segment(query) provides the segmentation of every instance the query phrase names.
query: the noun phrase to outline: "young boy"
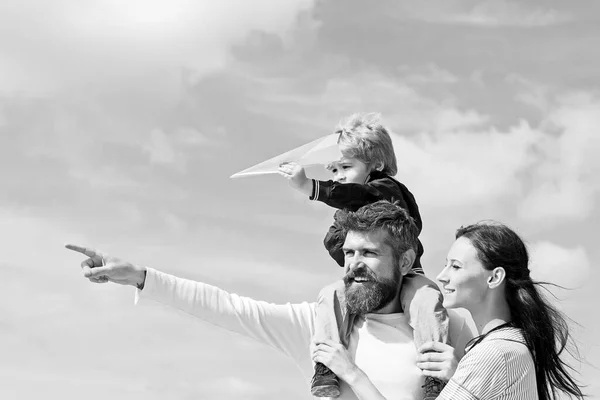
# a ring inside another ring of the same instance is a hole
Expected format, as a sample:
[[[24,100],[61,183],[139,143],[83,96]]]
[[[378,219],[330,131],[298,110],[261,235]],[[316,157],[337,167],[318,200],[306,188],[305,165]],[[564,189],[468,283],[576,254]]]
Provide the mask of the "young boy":
[[[343,157],[327,166],[334,178],[328,181],[319,181],[307,178],[303,168],[294,162],[280,165],[279,172],[290,181],[290,186],[306,194],[311,200],[320,201],[334,208],[355,211],[365,205],[381,200],[395,202],[406,209],[421,231],[422,222],[414,196],[403,184],[392,178],[397,172],[396,160],[391,139],[387,130],[379,121],[377,114],[355,114],[339,125],[336,131],[339,135],[338,144]],[[448,315],[442,305],[442,294],[434,283],[426,277],[419,261],[424,249],[419,240],[416,259],[410,274],[405,277],[401,291],[402,306],[414,330],[414,341],[417,348],[427,341],[437,341],[447,343]],[[316,313],[315,340],[333,339],[348,346],[348,338],[355,316],[347,314],[344,293],[344,284],[341,280],[320,291]],[[321,363],[317,363],[311,385],[311,393],[318,397],[339,397],[339,380],[331,370]],[[344,234],[337,225],[337,210],[333,222],[323,242],[330,255],[340,266],[344,266],[343,244],[345,240]],[[442,382],[428,377],[425,382],[424,400],[434,400],[442,389]]]

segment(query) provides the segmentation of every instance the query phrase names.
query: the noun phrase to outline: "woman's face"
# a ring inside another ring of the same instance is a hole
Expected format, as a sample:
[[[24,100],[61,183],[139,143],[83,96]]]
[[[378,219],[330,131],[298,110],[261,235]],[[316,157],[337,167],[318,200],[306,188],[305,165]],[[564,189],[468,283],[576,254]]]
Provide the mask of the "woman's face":
[[[445,308],[464,308],[470,311],[474,309],[479,305],[483,304],[486,297],[489,292],[488,282],[491,272],[484,269],[483,265],[479,259],[475,248],[467,238],[459,237],[454,243],[449,250],[445,266],[436,279],[441,282],[444,299],[443,304]]]

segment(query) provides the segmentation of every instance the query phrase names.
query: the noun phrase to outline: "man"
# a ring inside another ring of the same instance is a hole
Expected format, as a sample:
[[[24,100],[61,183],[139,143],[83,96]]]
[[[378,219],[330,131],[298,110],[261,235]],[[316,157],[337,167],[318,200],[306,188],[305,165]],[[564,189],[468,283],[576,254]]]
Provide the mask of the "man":
[[[362,207],[358,211],[344,213],[339,222],[347,234],[344,245],[346,296],[349,310],[360,315],[352,329],[348,347],[356,366],[368,376],[386,399],[413,400],[422,398],[423,377],[416,365],[416,351],[413,343],[412,330],[402,312],[400,301],[400,289],[403,277],[410,270],[415,258],[418,231],[414,222],[402,208],[384,200]],[[308,380],[312,376],[311,341],[314,330],[314,303],[276,305],[238,296],[206,284],[183,279],[112,257],[94,250],[74,245],[66,245],[70,249],[91,257],[81,263],[84,276],[95,283],[112,282],[137,287],[136,302],[148,298],[181,310],[213,324],[258,340],[279,350],[293,359]],[[449,336],[460,354],[471,335],[463,319],[454,314],[451,319]],[[351,387],[345,382],[341,382],[339,400],[356,399]]]

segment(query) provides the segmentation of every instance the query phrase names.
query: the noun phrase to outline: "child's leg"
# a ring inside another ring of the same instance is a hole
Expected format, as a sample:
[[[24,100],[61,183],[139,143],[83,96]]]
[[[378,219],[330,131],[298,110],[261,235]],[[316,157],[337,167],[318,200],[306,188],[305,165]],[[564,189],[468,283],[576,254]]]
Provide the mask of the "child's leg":
[[[319,294],[316,310],[315,323],[315,332],[312,340],[318,342],[327,339],[343,343],[346,347],[348,343],[347,338],[350,335],[352,320],[346,310],[344,284],[342,280],[335,283],[324,288]],[[321,363],[315,363],[315,373],[311,382],[311,392],[313,396],[320,397],[337,397],[340,395],[339,382],[338,378],[331,370]]]
[[[449,318],[447,312],[442,304],[443,298],[441,292],[435,283],[424,275],[411,273],[404,277],[401,290],[401,301],[404,312],[408,316],[410,325],[414,328],[414,341],[417,348],[426,342],[433,341],[448,343],[448,330]]]
[[[417,349],[426,342],[433,341],[448,343],[448,332],[449,318],[447,312],[443,306],[443,297],[439,289],[435,283],[421,274],[411,273],[404,277],[401,292],[401,301],[404,311],[408,315],[409,322],[413,329],[414,342]],[[442,381],[431,377],[426,377],[424,386],[423,400],[433,400],[437,398],[443,388],[444,384]]]
[[[347,347],[354,317],[347,312],[345,298],[345,289],[343,280],[339,280],[321,290],[317,303],[315,321],[315,332],[313,338],[316,341],[321,341],[325,339],[330,339],[343,344]]]

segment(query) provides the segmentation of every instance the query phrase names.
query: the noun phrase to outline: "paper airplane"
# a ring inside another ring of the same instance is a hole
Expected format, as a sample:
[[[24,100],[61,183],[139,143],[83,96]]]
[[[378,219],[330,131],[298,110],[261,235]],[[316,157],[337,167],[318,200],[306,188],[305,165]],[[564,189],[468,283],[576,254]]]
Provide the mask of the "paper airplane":
[[[248,168],[234,174],[229,178],[236,178],[255,175],[273,174],[278,172],[279,165],[286,162],[295,162],[305,167],[311,165],[326,165],[333,161],[338,160],[343,157],[337,143],[340,134],[331,134],[313,141],[267,160]]]

